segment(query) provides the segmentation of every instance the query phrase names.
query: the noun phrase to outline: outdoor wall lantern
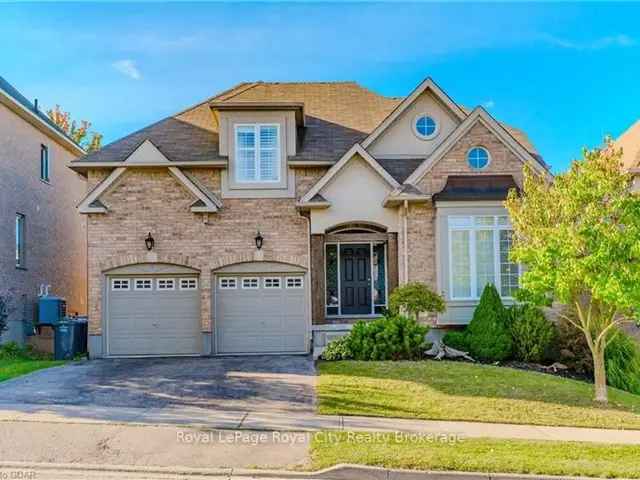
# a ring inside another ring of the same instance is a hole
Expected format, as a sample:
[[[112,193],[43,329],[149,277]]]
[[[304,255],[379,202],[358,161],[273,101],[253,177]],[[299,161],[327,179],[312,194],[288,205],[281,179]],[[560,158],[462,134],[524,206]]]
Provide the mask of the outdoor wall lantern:
[[[154,247],[155,241],[150,232],[149,232],[147,237],[145,239],[145,244],[148,251],[151,251]]]
[[[256,247],[259,251],[262,248],[264,239],[262,235],[259,230],[258,230],[257,234],[254,240],[255,240]]]

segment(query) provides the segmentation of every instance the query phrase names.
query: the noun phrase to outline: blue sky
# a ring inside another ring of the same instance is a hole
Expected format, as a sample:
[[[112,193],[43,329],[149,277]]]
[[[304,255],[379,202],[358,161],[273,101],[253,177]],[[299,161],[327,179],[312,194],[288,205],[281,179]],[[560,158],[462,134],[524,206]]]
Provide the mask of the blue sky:
[[[466,106],[484,105],[496,118],[524,129],[556,172],[565,169],[571,159],[579,156],[583,145],[597,146],[605,134],[619,135],[640,116],[640,4],[586,3],[407,4],[401,3],[240,3],[87,3],[0,4],[0,73],[30,98],[37,98],[45,107],[59,103],[77,118],[87,118],[109,142],[242,81],[354,80],[385,95],[404,96],[429,75],[459,103]]]

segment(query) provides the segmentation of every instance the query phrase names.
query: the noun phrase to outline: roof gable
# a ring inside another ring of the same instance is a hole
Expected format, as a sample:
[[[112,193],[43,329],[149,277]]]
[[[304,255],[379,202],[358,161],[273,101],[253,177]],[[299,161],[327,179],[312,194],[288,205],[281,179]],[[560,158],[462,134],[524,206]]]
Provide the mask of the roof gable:
[[[326,172],[326,173],[301,199],[301,203],[309,202],[324,189],[326,185],[339,174],[352,159],[360,157],[392,188],[398,188],[400,185],[387,170],[385,170],[361,145],[356,144],[344,154],[342,158]]]
[[[429,91],[439,101],[461,122],[466,116],[464,110],[453,101],[429,76],[387,116],[367,137],[362,143],[363,148],[368,148],[377,139],[406,111],[424,92]]]
[[[431,156],[406,179],[405,183],[414,185],[419,183],[422,179],[456,144],[473,126],[480,122],[493,134],[521,161],[525,164],[529,164],[540,173],[546,175],[550,175],[548,171],[542,166],[538,159],[527,150],[499,123],[482,107],[476,107],[469,115],[448,138],[444,141],[436,148]]]

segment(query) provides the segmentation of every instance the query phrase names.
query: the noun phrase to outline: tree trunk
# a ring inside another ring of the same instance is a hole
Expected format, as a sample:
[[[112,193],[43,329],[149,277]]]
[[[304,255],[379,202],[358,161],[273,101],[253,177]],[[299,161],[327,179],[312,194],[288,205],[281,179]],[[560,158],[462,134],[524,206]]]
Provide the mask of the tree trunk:
[[[595,401],[607,404],[608,400],[606,378],[606,371],[605,366],[604,349],[600,344],[594,348],[592,352],[594,368],[595,399]]]

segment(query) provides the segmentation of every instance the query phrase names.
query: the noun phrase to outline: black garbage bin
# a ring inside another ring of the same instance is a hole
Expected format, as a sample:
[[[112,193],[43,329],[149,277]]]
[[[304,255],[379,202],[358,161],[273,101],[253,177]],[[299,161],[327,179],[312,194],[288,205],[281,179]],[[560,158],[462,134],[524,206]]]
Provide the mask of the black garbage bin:
[[[88,319],[85,317],[79,317],[73,320],[74,325],[74,329],[73,336],[74,340],[73,343],[74,357],[80,354],[87,354],[88,328]]]
[[[54,358],[57,360],[69,360],[74,358],[74,335],[76,328],[75,323],[65,318],[64,320],[57,323],[54,327]]]

